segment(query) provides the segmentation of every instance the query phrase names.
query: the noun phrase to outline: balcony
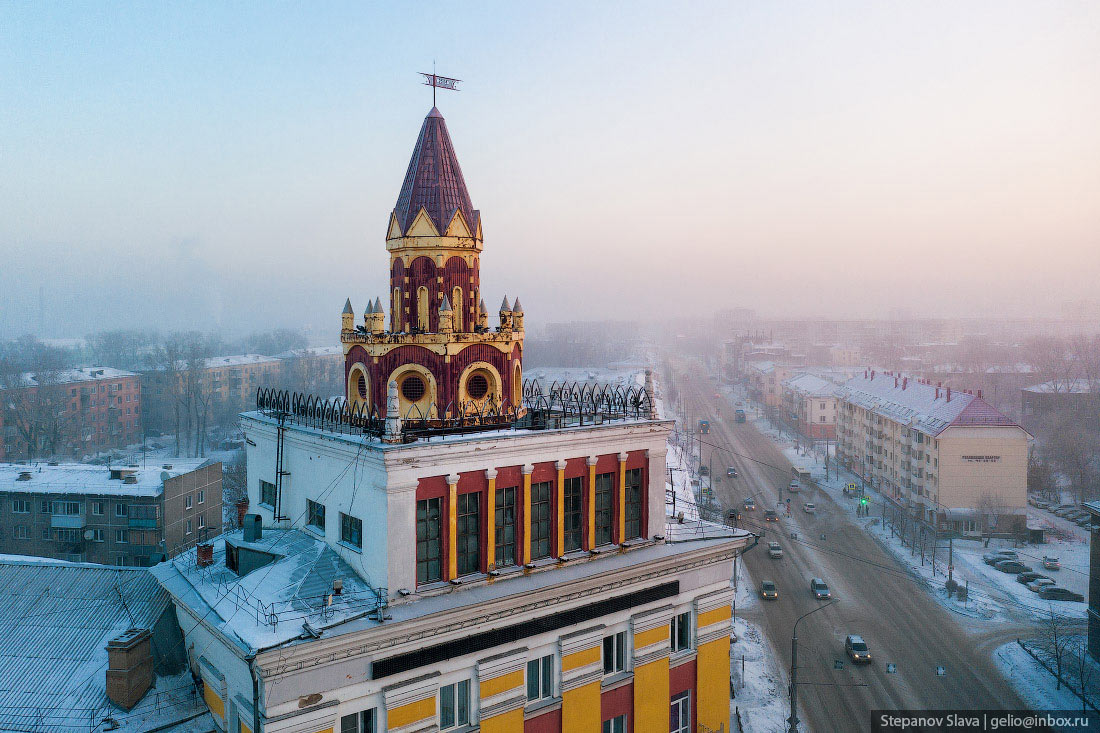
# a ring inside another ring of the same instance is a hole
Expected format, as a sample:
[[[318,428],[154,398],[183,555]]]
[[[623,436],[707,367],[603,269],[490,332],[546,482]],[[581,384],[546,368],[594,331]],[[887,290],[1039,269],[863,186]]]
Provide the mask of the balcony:
[[[132,529],[155,529],[157,526],[157,518],[138,518],[130,517],[128,520],[128,527]]]
[[[51,528],[78,529],[83,529],[86,524],[86,520],[85,516],[78,514],[74,515],[70,514],[53,514],[51,517]]]

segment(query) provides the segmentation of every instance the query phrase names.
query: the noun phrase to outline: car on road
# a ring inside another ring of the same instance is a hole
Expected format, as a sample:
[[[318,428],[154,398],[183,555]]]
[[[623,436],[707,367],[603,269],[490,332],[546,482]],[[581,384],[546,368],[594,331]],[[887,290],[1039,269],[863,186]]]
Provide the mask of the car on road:
[[[1048,576],[1038,572],[1031,571],[1029,572],[1019,573],[1016,577],[1017,582],[1026,585],[1037,579],[1044,578],[1048,578]]]
[[[845,641],[845,650],[848,656],[856,663],[870,663],[872,659],[868,646],[862,637],[858,635],[847,635]]]
[[[1074,513],[1077,510],[1074,508],[1062,508],[1052,512],[1057,516],[1063,518],[1068,518],[1070,514]]]
[[[812,578],[810,582],[810,590],[815,599],[821,600],[831,598],[831,592],[826,582],[820,578]]]
[[[704,464],[699,467],[699,476],[710,476],[710,471],[708,466]]]
[[[743,504],[743,506],[746,511],[754,511],[756,508],[756,504],[754,498],[745,498]]]
[[[1022,563],[1017,560],[1007,559],[1008,560],[1003,560],[995,564],[994,567],[1001,572],[1015,574],[1032,571],[1031,567]]]
[[[1018,560],[1018,555],[1014,551],[1003,550],[983,555],[983,562],[988,565],[995,565],[999,562],[1006,560]]]
[[[783,550],[780,545],[776,542],[773,541],[768,543],[768,556],[774,559],[778,559],[783,557]]]
[[[800,485],[799,481],[795,480],[791,480],[788,485],[788,491],[792,493],[798,493],[800,490]]]
[[[1065,600],[1069,601],[1082,602],[1084,599],[1083,595],[1072,591],[1068,589],[1055,586],[1056,587],[1048,587],[1038,591],[1038,595],[1045,600]]]
[[[1037,593],[1046,587],[1054,587],[1058,584],[1052,579],[1048,578],[1038,578],[1026,584],[1026,587],[1031,591]]]
[[[813,502],[806,502],[803,506],[804,512],[811,514],[816,514],[815,506]]]
[[[736,478],[739,476],[738,472],[735,467],[731,466],[727,468],[727,477]]]
[[[735,423],[746,423],[746,417],[744,409],[739,408],[735,410]]]
[[[765,580],[761,584],[761,597],[766,600],[774,600],[778,599],[779,595],[778,589],[774,582]]]
[[[775,510],[766,510],[764,516],[764,520],[767,521],[778,522],[778,516]]]
[[[1042,563],[1043,568],[1049,570],[1059,570],[1061,566],[1059,558],[1051,556],[1044,556]]]

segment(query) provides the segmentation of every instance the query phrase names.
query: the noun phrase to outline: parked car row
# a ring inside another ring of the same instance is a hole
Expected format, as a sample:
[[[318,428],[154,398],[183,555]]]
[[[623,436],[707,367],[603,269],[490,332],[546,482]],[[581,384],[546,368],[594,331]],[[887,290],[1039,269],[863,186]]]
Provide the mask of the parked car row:
[[[1069,503],[1057,504],[1040,499],[1033,496],[1028,498],[1028,503],[1035,507],[1049,512],[1054,515],[1072,522],[1081,527],[1088,528],[1091,523],[1091,515],[1086,511],[1075,504]]]
[[[983,555],[982,561],[1001,572],[1016,574],[1016,580],[1045,600],[1067,600],[1079,602],[1084,600],[1082,595],[1065,588],[1059,587],[1054,579],[1035,571],[1029,566],[1021,562],[1016,552],[1009,550],[1001,550]],[[1043,561],[1044,569],[1059,569],[1060,565],[1058,558],[1044,556]]]

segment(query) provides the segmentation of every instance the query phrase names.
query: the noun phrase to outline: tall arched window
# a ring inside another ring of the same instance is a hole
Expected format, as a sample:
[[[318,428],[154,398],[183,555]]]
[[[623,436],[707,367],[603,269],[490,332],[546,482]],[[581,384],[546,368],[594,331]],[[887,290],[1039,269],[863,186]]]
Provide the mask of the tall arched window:
[[[465,322],[464,315],[463,292],[461,287],[455,287],[453,291],[451,304],[453,309],[454,327],[454,332],[464,332],[463,326]]]
[[[391,330],[396,333],[402,331],[401,315],[403,311],[403,305],[401,301],[401,292],[399,288],[393,289],[393,299],[391,305]]]
[[[417,289],[417,328],[421,331],[426,333],[429,329],[429,293],[426,287],[422,286]]]

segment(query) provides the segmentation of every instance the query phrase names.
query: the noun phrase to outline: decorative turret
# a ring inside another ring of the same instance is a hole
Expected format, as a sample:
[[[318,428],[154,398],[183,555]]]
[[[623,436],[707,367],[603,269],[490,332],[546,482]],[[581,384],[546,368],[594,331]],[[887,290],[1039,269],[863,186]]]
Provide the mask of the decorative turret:
[[[363,316],[363,329],[369,332],[372,326],[374,318],[374,307],[372,301],[368,300],[368,304]]]
[[[524,313],[518,297],[517,297],[512,310],[512,327],[514,331],[522,332],[524,329]]]
[[[352,331],[354,328],[354,310],[350,301],[350,298],[348,298],[342,312],[342,331]]]
[[[368,328],[372,334],[377,335],[383,334],[385,329],[385,314],[382,307],[380,298],[376,298],[373,306],[372,321],[368,326]]]
[[[486,305],[483,299],[480,302],[478,311],[477,324],[478,329],[488,330],[488,313]]]
[[[442,303],[439,309],[439,333],[453,333],[453,312],[448,297],[444,295]]]
[[[502,331],[512,330],[512,310],[507,297],[505,296],[499,309],[500,329]]]

